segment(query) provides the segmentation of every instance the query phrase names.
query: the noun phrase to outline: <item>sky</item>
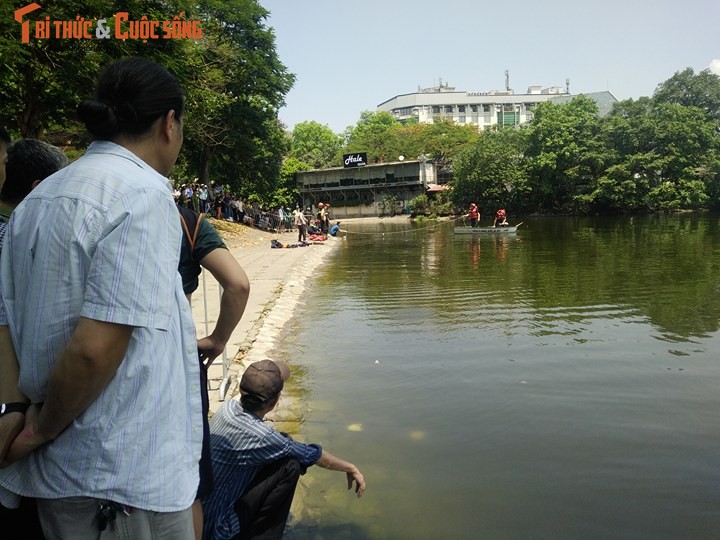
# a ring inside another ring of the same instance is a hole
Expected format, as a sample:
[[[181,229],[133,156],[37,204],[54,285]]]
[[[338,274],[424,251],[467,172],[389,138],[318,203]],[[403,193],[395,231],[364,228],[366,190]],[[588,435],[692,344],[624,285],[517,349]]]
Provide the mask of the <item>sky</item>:
[[[378,104],[399,95],[446,83],[458,91],[479,92],[505,89],[505,70],[509,71],[510,87],[522,94],[532,85],[564,87],[569,78],[571,95],[608,90],[619,100],[651,96],[657,85],[689,66],[696,72],[709,68],[720,75],[720,0],[515,0],[511,2],[464,0],[258,0],[271,13],[265,23],[275,31],[278,58],[297,79],[278,117],[291,129],[300,122],[315,121],[339,133],[358,122],[362,111],[375,111]]]

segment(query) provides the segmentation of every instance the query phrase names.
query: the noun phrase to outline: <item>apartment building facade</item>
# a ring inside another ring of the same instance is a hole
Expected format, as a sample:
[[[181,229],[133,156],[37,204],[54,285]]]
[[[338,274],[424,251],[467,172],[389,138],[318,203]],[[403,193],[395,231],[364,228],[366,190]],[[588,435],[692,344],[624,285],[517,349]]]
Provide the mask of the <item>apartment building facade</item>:
[[[414,93],[398,95],[378,105],[376,110],[388,112],[398,121],[404,123],[412,119],[422,123],[433,123],[439,120],[450,120],[458,124],[477,126],[479,131],[493,126],[506,127],[524,124],[533,120],[533,112],[538,104],[550,101],[560,103],[566,102],[575,97],[569,93],[569,84],[564,88],[557,86],[543,88],[539,86],[530,86],[525,94],[517,94],[511,89],[476,92],[458,91],[446,83],[435,87],[420,89]],[[602,117],[609,112],[616,100],[609,91],[583,94],[599,103],[599,113]]]

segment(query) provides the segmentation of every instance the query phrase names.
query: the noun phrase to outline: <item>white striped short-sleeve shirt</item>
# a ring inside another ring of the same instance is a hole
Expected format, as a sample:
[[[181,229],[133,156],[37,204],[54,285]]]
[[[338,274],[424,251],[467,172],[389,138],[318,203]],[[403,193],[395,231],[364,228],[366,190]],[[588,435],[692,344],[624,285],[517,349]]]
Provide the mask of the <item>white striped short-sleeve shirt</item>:
[[[64,350],[80,317],[134,327],[126,356],[104,391],[60,436],[9,467],[0,470],[0,486],[13,493],[42,498],[85,496],[111,500],[133,507],[160,512],[182,511],[191,505],[199,483],[198,466],[202,436],[202,426],[197,349],[193,322],[178,271],[181,231],[169,181],[124,147],[108,142],[94,142],[83,157],[43,181],[14,211],[5,239],[0,266],[3,303],[20,366],[19,388],[34,402],[44,402],[51,371]]]

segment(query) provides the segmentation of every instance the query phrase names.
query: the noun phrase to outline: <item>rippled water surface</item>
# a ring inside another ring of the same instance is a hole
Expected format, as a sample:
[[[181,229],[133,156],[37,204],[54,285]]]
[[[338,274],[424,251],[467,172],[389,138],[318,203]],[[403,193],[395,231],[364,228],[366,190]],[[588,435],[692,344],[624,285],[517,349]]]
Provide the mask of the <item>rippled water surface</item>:
[[[720,534],[720,224],[716,216],[677,216],[669,217],[527,219],[514,236],[454,236],[451,224],[347,224],[350,236],[330,259],[307,296],[304,318],[295,321],[280,352],[294,367],[293,391],[303,394],[311,406],[300,439],[323,443],[327,450],[355,462],[365,474],[369,490],[360,501],[349,495],[341,474],[312,467],[301,483],[309,489],[301,494],[303,511],[291,538],[487,539],[718,539]]]

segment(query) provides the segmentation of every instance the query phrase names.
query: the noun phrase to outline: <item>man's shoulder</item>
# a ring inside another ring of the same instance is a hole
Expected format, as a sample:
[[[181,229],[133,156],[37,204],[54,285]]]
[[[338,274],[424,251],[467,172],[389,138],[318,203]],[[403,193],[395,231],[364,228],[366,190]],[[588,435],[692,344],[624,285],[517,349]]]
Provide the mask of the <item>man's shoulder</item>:
[[[58,171],[39,184],[25,199],[66,197],[66,199],[81,200],[88,202],[96,200],[111,200],[141,198],[160,196],[172,201],[172,189],[167,179],[133,154],[120,146],[116,145],[107,149],[103,146],[97,147],[66,167]]]
[[[199,260],[201,259],[210,252],[216,249],[228,249],[225,243],[215,227],[213,225],[206,217],[206,215],[201,216],[195,240],[194,251]]]
[[[262,431],[274,431],[276,430],[264,422],[251,412],[244,410],[239,400],[235,399],[229,399],[224,402],[215,415],[221,419],[237,425],[247,425]]]

